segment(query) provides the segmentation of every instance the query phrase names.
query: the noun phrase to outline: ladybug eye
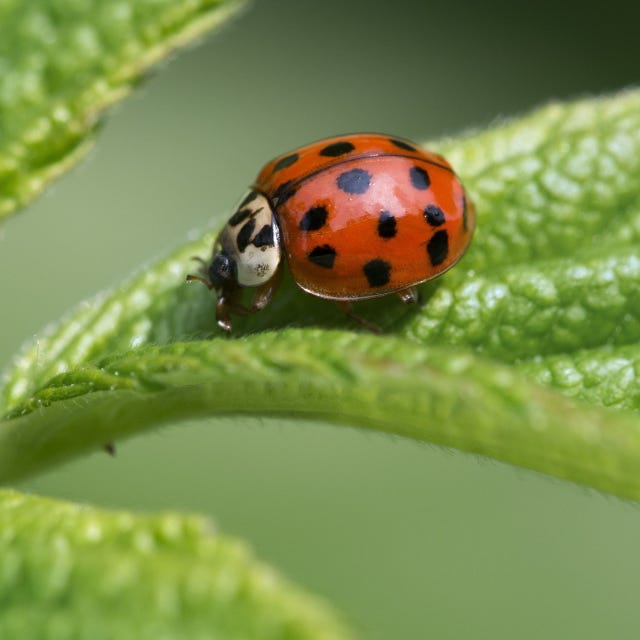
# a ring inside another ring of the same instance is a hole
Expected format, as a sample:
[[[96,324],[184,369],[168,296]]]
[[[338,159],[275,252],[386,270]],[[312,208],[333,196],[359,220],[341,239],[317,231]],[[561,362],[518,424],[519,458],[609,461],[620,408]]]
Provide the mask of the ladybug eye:
[[[210,282],[217,288],[221,287],[226,283],[235,282],[237,278],[237,270],[235,261],[226,254],[221,252],[215,255],[209,267],[209,274]]]

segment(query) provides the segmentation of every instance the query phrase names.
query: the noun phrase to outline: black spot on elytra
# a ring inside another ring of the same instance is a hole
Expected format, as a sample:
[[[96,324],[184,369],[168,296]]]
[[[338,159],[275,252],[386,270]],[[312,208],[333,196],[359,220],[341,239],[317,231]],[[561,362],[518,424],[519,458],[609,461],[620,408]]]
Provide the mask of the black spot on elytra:
[[[254,218],[252,218],[245,223],[238,233],[236,242],[238,249],[240,253],[244,252],[244,251],[250,242],[254,231],[255,230],[256,222]]]
[[[425,220],[432,226],[436,227],[442,225],[445,221],[445,215],[441,208],[434,205],[429,205],[424,209],[423,213]]]
[[[275,205],[278,206],[283,204],[295,194],[295,188],[292,187],[292,181],[286,181],[280,185],[276,190],[273,197],[275,202]]]
[[[255,236],[253,239],[252,244],[257,247],[266,246],[274,246],[273,224],[265,224],[259,232]]]
[[[337,157],[353,151],[355,148],[353,144],[347,141],[341,141],[339,142],[333,143],[327,146],[320,151],[318,155],[329,157]]]
[[[329,245],[325,244],[314,248],[307,256],[310,261],[322,267],[329,269],[333,267],[336,256],[336,250]]]
[[[430,179],[428,174],[426,170],[421,167],[415,166],[410,169],[410,177],[412,185],[417,189],[421,190],[425,190],[429,188],[430,184]]]
[[[379,236],[383,238],[393,238],[397,232],[397,222],[395,217],[388,211],[382,211],[378,219],[377,231]]]
[[[430,261],[433,266],[437,266],[446,260],[448,253],[448,235],[445,230],[441,230],[435,233],[427,245],[427,251]]]
[[[337,184],[340,189],[348,194],[357,195],[364,194],[368,189],[370,185],[371,175],[365,170],[356,168],[342,173],[337,179]]]
[[[371,287],[378,287],[386,285],[390,281],[391,265],[387,262],[379,258],[377,258],[367,262],[363,267],[363,270],[368,282]]]
[[[286,168],[294,164],[299,159],[299,155],[296,153],[294,153],[289,155],[282,158],[274,165],[273,170],[274,173]]]
[[[236,226],[248,218],[254,211],[249,208],[243,208],[245,209],[240,209],[234,213],[230,219],[229,218],[228,224],[232,226]]]
[[[395,146],[401,149],[409,151],[416,151],[416,148],[413,146],[404,141],[392,138],[389,138],[389,141]]]
[[[299,229],[302,231],[314,231],[320,229],[325,225],[328,215],[326,208],[322,206],[317,206],[309,209],[303,216],[299,224]]]

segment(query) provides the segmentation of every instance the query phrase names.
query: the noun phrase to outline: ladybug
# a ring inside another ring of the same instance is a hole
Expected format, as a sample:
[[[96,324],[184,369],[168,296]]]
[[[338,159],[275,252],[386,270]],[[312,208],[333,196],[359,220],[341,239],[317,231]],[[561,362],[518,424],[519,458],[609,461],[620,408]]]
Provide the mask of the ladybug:
[[[396,294],[404,303],[415,303],[418,298],[415,286],[442,274],[460,259],[469,245],[475,227],[475,208],[449,163],[440,155],[425,150],[407,140],[386,135],[360,133],[321,140],[276,158],[262,168],[255,183],[244,197],[217,238],[209,263],[199,259],[203,266],[199,275],[189,275],[186,279],[201,281],[217,294],[216,318],[219,326],[228,333],[232,329],[231,314],[244,315],[259,311],[267,305],[280,283],[285,259],[296,284],[308,294],[336,301],[347,314],[373,331],[378,328],[353,312],[352,301]],[[245,307],[241,301],[242,288],[256,287],[251,306]]]

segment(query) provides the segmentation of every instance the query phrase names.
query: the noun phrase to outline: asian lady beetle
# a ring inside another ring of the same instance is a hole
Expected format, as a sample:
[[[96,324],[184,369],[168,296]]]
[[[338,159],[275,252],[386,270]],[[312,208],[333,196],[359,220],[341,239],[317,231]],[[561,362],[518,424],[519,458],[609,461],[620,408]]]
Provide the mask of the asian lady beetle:
[[[417,301],[416,285],[441,275],[460,259],[469,245],[475,225],[475,209],[450,165],[441,155],[421,149],[409,140],[378,134],[354,134],[319,141],[272,160],[261,170],[255,183],[243,199],[216,240],[211,261],[204,264],[199,276],[190,275],[186,279],[201,281],[217,293],[216,319],[219,326],[227,332],[231,330],[231,314],[244,315],[259,311],[269,302],[281,279],[285,254],[293,278],[300,288],[312,295],[337,301],[346,313],[369,328],[376,328],[355,314],[351,302],[396,293],[405,304]],[[251,306],[242,306],[241,293],[244,287],[257,287]]]

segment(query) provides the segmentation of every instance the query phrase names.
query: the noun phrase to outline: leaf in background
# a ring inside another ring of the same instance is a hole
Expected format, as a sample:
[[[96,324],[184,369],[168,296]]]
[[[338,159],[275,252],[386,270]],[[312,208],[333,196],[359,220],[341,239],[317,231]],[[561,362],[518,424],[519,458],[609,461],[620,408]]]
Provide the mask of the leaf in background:
[[[328,303],[302,294],[290,280],[269,307],[256,316],[238,320],[235,335],[278,327],[281,336],[256,335],[234,340],[199,341],[212,331],[214,298],[203,288],[184,285],[190,255],[209,253],[212,235],[191,243],[147,269],[129,283],[86,304],[25,349],[7,375],[3,398],[8,417],[0,427],[0,472],[5,480],[39,469],[104,442],[165,421],[196,415],[248,412],[299,415],[373,428],[472,451],[640,500],[640,419],[629,413],[598,408],[609,403],[630,411],[638,411],[637,345],[640,338],[639,303],[640,263],[635,252],[640,229],[640,91],[631,91],[611,97],[545,107],[523,119],[437,146],[450,158],[478,205],[478,233],[467,256],[456,269],[423,287],[424,307],[409,310],[389,299],[363,303],[359,310],[399,336],[374,339],[369,335],[283,330],[286,326],[350,326]],[[556,392],[576,396],[595,407],[579,406]],[[615,402],[607,402],[609,389],[617,389]],[[251,388],[252,407],[245,406],[247,388]],[[555,388],[543,390],[532,377]]]
[[[170,513],[143,516],[122,511],[112,512],[0,490],[0,598],[2,602],[0,637],[15,640],[30,640],[34,638],[110,638],[144,640],[162,638],[223,638],[227,640],[344,640],[353,637],[324,603],[309,597],[255,559],[242,543],[213,532],[210,522],[200,517]]]
[[[91,146],[94,131],[104,109],[125,96],[150,66],[164,58],[175,48],[187,44],[228,18],[244,4],[241,0],[92,0],[85,2],[70,0],[47,0],[35,2],[5,2],[0,5],[0,220],[35,198],[47,184],[74,165]]]

